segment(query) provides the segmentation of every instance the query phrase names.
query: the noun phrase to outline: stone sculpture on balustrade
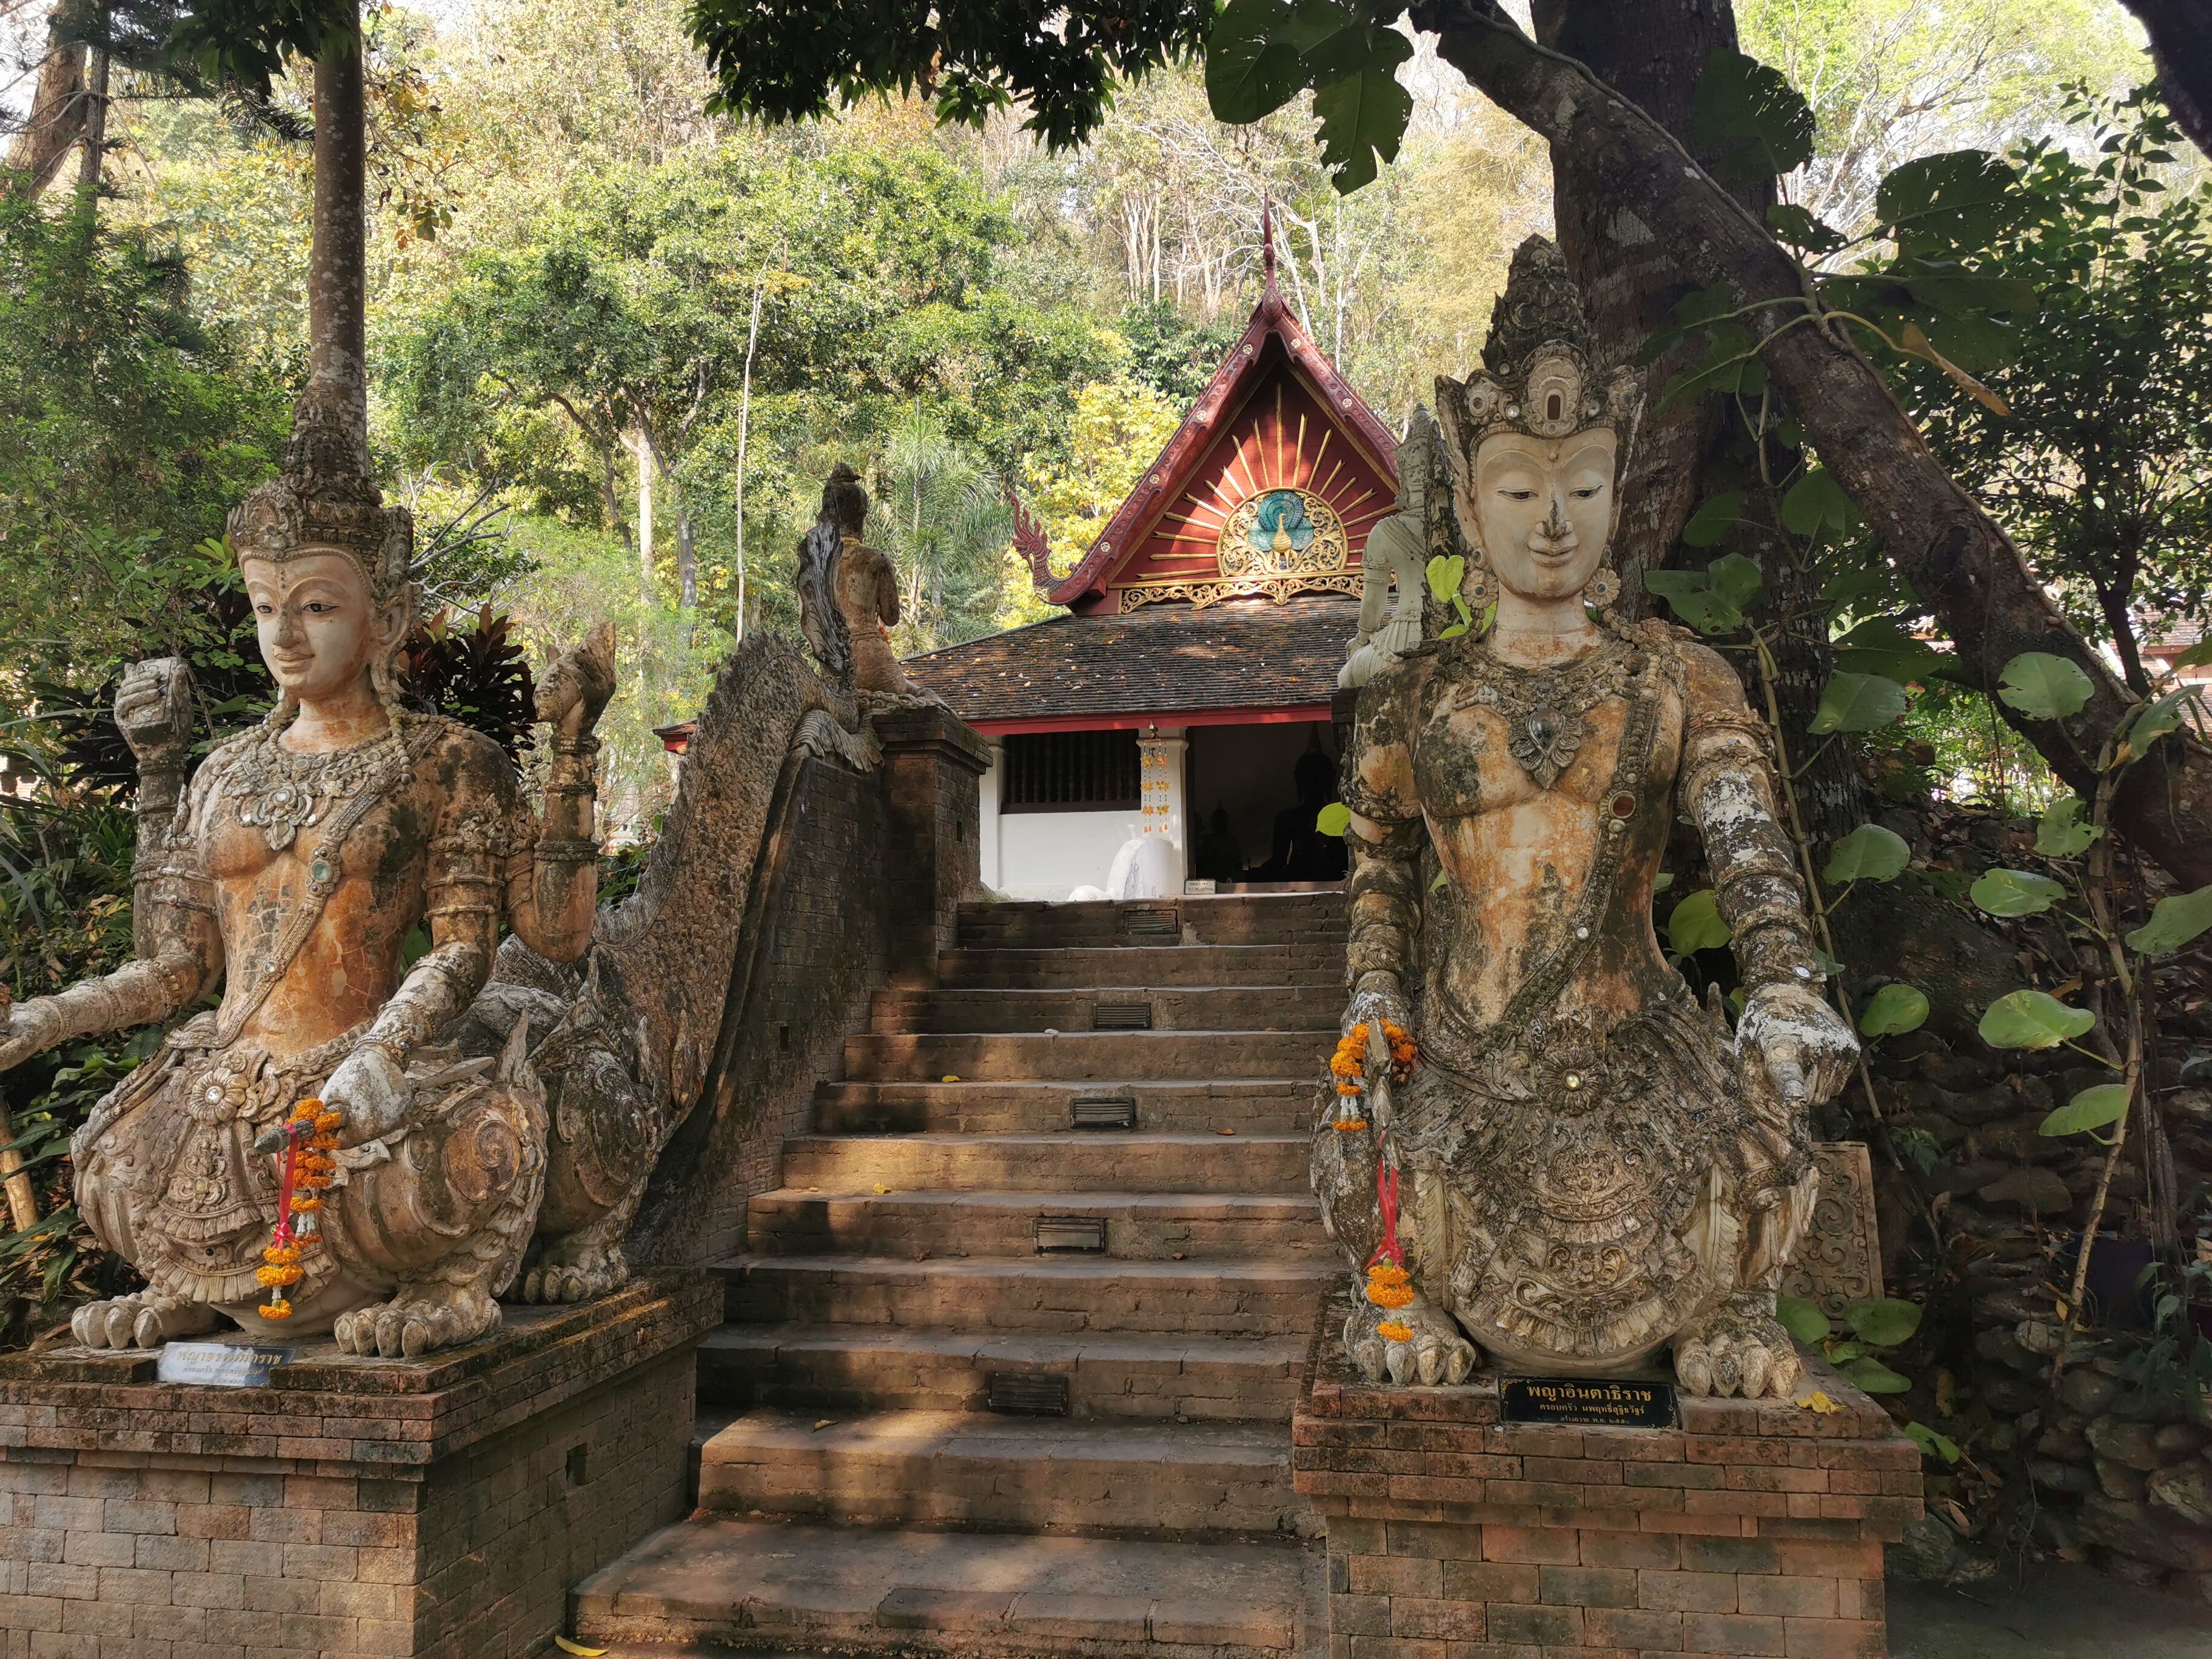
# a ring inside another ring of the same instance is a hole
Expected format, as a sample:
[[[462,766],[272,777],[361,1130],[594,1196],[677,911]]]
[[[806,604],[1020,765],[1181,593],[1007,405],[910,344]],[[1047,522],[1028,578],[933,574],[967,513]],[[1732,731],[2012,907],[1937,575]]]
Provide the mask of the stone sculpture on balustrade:
[[[1596,361],[1580,301],[1555,247],[1533,238],[1518,251],[1477,373],[1437,384],[1437,414],[1458,529],[1469,550],[1461,591],[1472,617],[1382,667],[1364,693],[1343,777],[1352,855],[1346,1037],[1315,1135],[1313,1178],[1330,1231],[1364,1276],[1364,1292],[1342,1332],[1354,1365],[1371,1381],[1460,1382],[1487,1352],[1516,1370],[1558,1376],[1619,1375],[1672,1348],[1674,1376],[1688,1393],[1789,1397],[1801,1362],[1774,1314],[1777,1285],[1811,1215],[1818,1183],[1808,1111],[1840,1086],[1856,1042],[1827,1001],[1790,845],[1775,817],[1775,776],[1765,733],[1725,660],[1668,623],[1619,620],[1609,546],[1640,403],[1635,372]],[[1747,996],[1733,1033],[1716,1001],[1699,1001],[1657,946],[1650,919],[1654,878],[1678,813],[1698,828]]]

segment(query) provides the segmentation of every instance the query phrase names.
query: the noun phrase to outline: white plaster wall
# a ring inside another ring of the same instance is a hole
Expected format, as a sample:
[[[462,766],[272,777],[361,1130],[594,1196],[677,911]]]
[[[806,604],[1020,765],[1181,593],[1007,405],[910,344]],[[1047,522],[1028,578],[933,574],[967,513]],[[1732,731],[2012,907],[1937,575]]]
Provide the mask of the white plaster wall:
[[[1015,812],[996,814],[999,879],[990,884],[1009,899],[1065,901],[1075,886],[1104,886],[1116,851],[1135,833],[1139,814],[1133,808],[1110,811]]]
[[[985,887],[1003,893],[1001,866],[1001,837],[1000,829],[1000,802],[1003,773],[1004,744],[993,739],[988,745],[989,764],[979,782],[980,878]]]

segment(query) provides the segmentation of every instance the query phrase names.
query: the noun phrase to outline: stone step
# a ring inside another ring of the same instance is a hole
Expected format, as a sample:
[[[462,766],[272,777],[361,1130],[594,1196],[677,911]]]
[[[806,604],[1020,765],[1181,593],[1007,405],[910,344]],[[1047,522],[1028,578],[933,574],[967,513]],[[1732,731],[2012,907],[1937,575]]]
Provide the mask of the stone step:
[[[1172,1079],[1208,1079],[1218,1077],[1319,1080],[1326,1072],[1333,1031],[1194,1033],[1179,1031],[990,1034],[863,1035],[847,1038],[843,1052],[846,1077],[854,1081],[961,1081]]]
[[[953,1133],[977,1134],[1050,1133],[1070,1127],[1075,1102],[1127,1096],[1134,1102],[1136,1130],[1235,1130],[1238,1133],[1304,1133],[1313,1117],[1317,1073],[1310,1079],[1103,1083],[1023,1080],[1001,1082],[887,1082],[825,1084],[816,1090],[814,1115],[817,1132],[828,1134]],[[1118,1139],[1118,1132],[1095,1131],[1104,1139]]]
[[[1292,1534],[1303,1508],[1291,1485],[1288,1437],[1280,1425],[1086,1422],[945,1411],[884,1411],[832,1419],[816,1410],[763,1407],[746,1412],[706,1443],[702,1452],[699,1503],[703,1509],[846,1525],[916,1525],[1041,1532],[1102,1533],[1127,1528],[1198,1534]]]
[[[1310,1146],[1304,1134],[1143,1131],[1127,1133],[1064,1131],[1033,1135],[794,1136],[786,1141],[783,1156],[784,1188],[859,1194],[872,1188],[1052,1192],[1087,1191],[1279,1194],[1306,1189]]]
[[[1248,1420],[1287,1425],[1303,1377],[1309,1339],[1296,1336],[1268,1339],[1104,1335],[1063,1337],[814,1324],[767,1326],[727,1324],[708,1334],[699,1351],[699,1393],[710,1404],[742,1409],[761,1405],[848,1411],[895,1409],[975,1412],[986,1411],[989,1377],[995,1373],[1060,1375],[1068,1378],[1068,1411],[1073,1419]]]
[[[1310,1330],[1322,1296],[1343,1271],[1328,1261],[1262,1261],[1244,1260],[1129,1261],[1102,1256],[983,1257],[915,1260],[843,1255],[792,1256],[749,1255],[717,1265],[727,1285],[726,1318],[749,1323],[805,1322],[927,1327],[996,1332],[1170,1334],[1252,1337],[1303,1336]]]
[[[1302,1176],[1297,1191],[1278,1194],[910,1191],[844,1193],[786,1188],[756,1195],[748,1201],[747,1249],[760,1255],[856,1254],[908,1257],[1033,1257],[1039,1216],[1094,1216],[1105,1221],[1106,1256],[1117,1260],[1171,1260],[1252,1256],[1277,1260],[1334,1260],[1334,1248],[1322,1230],[1316,1205]]]
[[[1328,1653],[1317,1548],[1288,1540],[1245,1542],[1018,1536],[891,1529],[855,1530],[703,1516],[663,1529],[583,1583],[574,1593],[574,1632],[582,1644],[608,1647],[611,1659],[761,1650],[977,1656],[979,1659],[1278,1659]]]
[[[1335,1033],[1344,1005],[1344,994],[1336,985],[1246,984],[1159,987],[1134,982],[1095,989],[957,988],[879,990],[872,1000],[870,1030],[877,1033],[1001,1033],[1148,1029],[1197,1032],[1312,1030]]]
[[[1287,984],[1341,987],[1344,971],[1343,951],[1276,945],[1132,945],[1107,946],[957,949],[939,953],[936,967],[939,983],[951,988],[1082,988],[1129,985],[1185,986]]]
[[[1042,948],[1186,943],[1206,945],[1277,944],[1341,947],[1346,935],[1344,895],[1339,890],[1292,894],[1190,897],[1149,902],[1079,903],[1013,902],[963,905],[959,912],[957,945],[963,948]]]

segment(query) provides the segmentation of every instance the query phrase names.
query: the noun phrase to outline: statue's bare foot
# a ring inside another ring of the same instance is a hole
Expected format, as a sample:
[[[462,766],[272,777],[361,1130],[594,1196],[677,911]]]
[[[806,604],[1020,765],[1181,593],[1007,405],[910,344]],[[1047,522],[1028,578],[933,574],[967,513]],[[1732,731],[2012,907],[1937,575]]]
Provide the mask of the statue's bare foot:
[[[368,1357],[412,1358],[426,1352],[471,1341],[497,1328],[501,1316],[496,1301],[479,1285],[404,1285],[392,1298],[339,1316],[333,1335],[342,1352]]]
[[[221,1322],[216,1310],[206,1304],[184,1302],[149,1291],[87,1304],[72,1313],[71,1331],[78,1344],[95,1349],[154,1348],[173,1338],[198,1334],[216,1328]]]
[[[1674,1363],[1680,1384],[1692,1395],[1741,1395],[1746,1398],[1791,1398],[1802,1376],[1802,1364],[1790,1337],[1775,1317],[1771,1293],[1746,1292],[1732,1296],[1700,1330],[1677,1339]]]
[[[628,1282],[631,1274],[619,1244],[605,1244],[585,1231],[549,1242],[523,1279],[520,1299],[529,1304],[579,1303],[605,1294]]]
[[[1419,1299],[1397,1310],[1383,1310],[1362,1299],[1346,1322],[1342,1340],[1355,1367],[1370,1383],[1388,1379],[1399,1385],[1460,1385],[1480,1363],[1480,1355],[1449,1316]],[[1394,1323],[1411,1333],[1401,1338],[1382,1333],[1381,1326]]]

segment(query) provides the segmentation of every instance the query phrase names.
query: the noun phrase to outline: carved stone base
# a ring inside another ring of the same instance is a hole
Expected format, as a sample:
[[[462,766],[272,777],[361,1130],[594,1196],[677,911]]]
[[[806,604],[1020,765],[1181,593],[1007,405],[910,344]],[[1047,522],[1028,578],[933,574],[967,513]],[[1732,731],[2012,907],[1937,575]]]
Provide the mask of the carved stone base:
[[[1920,1454],[1877,1406],[1821,1362],[1809,1359],[1802,1392],[1823,1390],[1838,1410],[1683,1396],[1678,1430],[1504,1424],[1494,1378],[1459,1388],[1375,1388],[1358,1381],[1326,1341],[1294,1425],[1294,1480],[1325,1517],[1333,1659],[1437,1659],[1543,1653],[1792,1655],[1808,1659],[1877,1659],[1887,1651],[1881,1547],[1922,1513]],[[1337,1304],[1318,1322],[1324,1333],[1340,1323],[1347,1304]]]
[[[569,1586],[684,1510],[697,1339],[720,1317],[721,1289],[702,1273],[663,1273],[575,1308],[508,1308],[498,1336],[416,1363],[351,1359],[325,1338],[310,1343],[263,1389],[231,1389],[159,1383],[153,1357],[70,1349],[0,1358],[0,1659],[369,1656],[394,1659],[501,1659],[550,1649]]]

